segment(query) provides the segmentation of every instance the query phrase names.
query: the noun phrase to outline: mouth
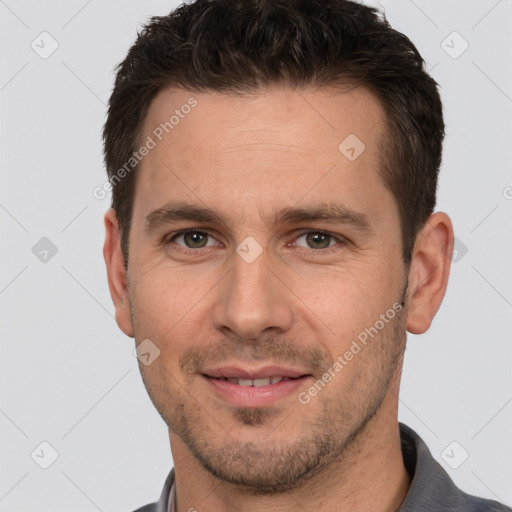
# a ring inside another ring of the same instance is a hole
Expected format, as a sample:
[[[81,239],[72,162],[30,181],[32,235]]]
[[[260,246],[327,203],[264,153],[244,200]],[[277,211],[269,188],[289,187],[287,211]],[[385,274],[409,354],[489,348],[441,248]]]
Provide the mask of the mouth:
[[[262,377],[251,379],[244,378],[224,377],[213,377],[204,373],[203,376],[209,378],[219,380],[223,380],[239,386],[246,387],[260,387],[278,384],[283,381],[301,379],[310,375],[305,375],[298,377],[289,377],[277,375],[270,377]]]
[[[210,390],[223,401],[239,407],[261,407],[270,405],[296,392],[296,393],[313,379],[312,374],[299,370],[273,366],[268,366],[263,368],[255,369],[236,367],[224,367],[205,370],[201,375],[208,385]]]

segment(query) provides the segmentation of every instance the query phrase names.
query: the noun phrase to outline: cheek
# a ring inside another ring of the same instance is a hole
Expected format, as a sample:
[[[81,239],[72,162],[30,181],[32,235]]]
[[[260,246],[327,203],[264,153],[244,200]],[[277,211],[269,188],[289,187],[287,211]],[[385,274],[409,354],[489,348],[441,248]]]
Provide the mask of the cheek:
[[[314,272],[303,272],[295,275],[291,284],[298,297],[302,299],[315,311],[325,311],[327,318],[340,319],[348,316],[355,320],[364,318],[364,312],[376,310],[385,305],[388,298],[393,296],[393,291],[398,285],[396,280],[390,278],[390,274],[383,269],[364,261],[360,262],[349,261],[331,269],[321,269]]]
[[[319,273],[313,276],[298,275],[290,285],[297,297],[296,306],[300,312],[299,317],[316,336],[318,340],[333,357],[345,351],[361,332],[375,324],[400,298],[400,280],[381,268],[365,265],[364,269],[344,267],[332,271]]]
[[[191,344],[206,343],[212,336],[206,334],[210,329],[210,323],[208,293],[216,281],[197,280],[193,277],[181,277],[173,270],[155,269],[141,273],[137,277],[137,285],[131,290],[130,297],[132,308],[135,336],[138,342],[147,338],[157,345],[162,356],[157,359],[159,366],[164,366],[168,371],[175,370],[179,364],[179,356],[189,348]],[[148,378],[165,378],[165,374],[159,375],[158,370],[144,367],[140,370],[148,372]],[[193,272],[187,271],[188,275],[193,276]]]
[[[160,258],[148,258],[149,262],[141,267],[135,279],[137,286],[135,292],[145,304],[150,304],[153,311],[165,312],[173,317],[182,315],[188,310],[193,309],[213,286],[218,279],[217,275],[201,266],[187,265],[181,265],[170,262],[163,253]]]

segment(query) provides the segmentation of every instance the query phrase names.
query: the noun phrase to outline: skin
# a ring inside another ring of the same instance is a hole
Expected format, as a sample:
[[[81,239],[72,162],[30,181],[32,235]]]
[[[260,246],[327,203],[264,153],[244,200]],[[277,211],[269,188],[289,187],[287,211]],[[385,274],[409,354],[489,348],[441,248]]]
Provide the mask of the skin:
[[[396,511],[404,499],[410,483],[402,458],[397,416],[399,385],[407,331],[417,334],[426,332],[441,303],[447,286],[454,233],[447,214],[433,213],[417,238],[410,267],[406,267],[401,256],[401,235],[397,203],[379,175],[379,142],[386,128],[382,106],[372,93],[361,87],[345,92],[274,87],[241,97],[167,89],[153,100],[141,131],[141,141],[193,96],[197,106],[142,160],[134,202],[128,269],[124,268],[117,220],[113,209],[105,214],[106,237],[104,251],[110,289],[120,329],[139,343],[148,338],[160,349],[160,356],[149,366],[138,363],[149,395],[168,427],[175,470],[178,512],[194,508],[201,512],[243,510]],[[312,377],[300,391],[307,391],[366,328],[371,326],[394,305],[404,303],[400,312],[307,404],[300,403],[295,392],[266,407],[236,407],[214,394],[201,374],[206,367],[236,362],[249,369],[262,364],[279,364],[307,371]],[[334,202],[365,216],[370,226],[366,230],[346,222],[314,220],[272,223],[272,213],[286,207],[309,209]],[[217,211],[220,221],[176,220],[146,230],[146,216],[172,201]],[[356,160],[350,162],[337,148],[349,134],[356,134],[367,148]],[[250,264],[235,251],[247,236],[256,239],[263,252]],[[178,239],[173,236],[184,228],[201,232]],[[316,232],[332,234],[326,239]]]

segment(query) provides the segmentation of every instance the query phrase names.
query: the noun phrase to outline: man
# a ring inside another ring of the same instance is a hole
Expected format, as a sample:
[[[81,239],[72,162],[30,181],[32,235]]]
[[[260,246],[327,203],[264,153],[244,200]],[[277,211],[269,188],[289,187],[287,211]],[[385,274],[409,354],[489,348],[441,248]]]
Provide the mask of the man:
[[[150,397],[168,427],[174,466],[166,481],[159,502],[138,510],[160,512],[257,510],[358,511],[506,511],[506,507],[459,491],[416,433],[398,422],[398,394],[407,331],[418,335],[428,329],[442,301],[447,286],[454,234],[448,215],[434,211],[444,129],[441,103],[435,81],[425,73],[421,57],[408,38],[392,29],[376,10],[347,0],[199,0],[149,22],[119,67],[104,132],[106,165],[113,192],[112,208],[105,215],[106,236],[104,252],[117,323],[123,332],[136,340],[142,376]]]

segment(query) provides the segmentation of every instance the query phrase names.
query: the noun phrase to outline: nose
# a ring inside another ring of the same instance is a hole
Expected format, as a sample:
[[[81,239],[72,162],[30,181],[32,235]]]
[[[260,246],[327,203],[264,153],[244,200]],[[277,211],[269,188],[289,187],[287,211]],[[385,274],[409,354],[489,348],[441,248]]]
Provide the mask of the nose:
[[[212,319],[213,327],[227,335],[234,334],[243,339],[256,340],[263,334],[281,334],[291,329],[293,318],[293,294],[278,276],[276,270],[270,268],[266,251],[254,261],[249,263],[239,256],[235,254],[233,268],[215,290],[216,296],[212,311]]]

